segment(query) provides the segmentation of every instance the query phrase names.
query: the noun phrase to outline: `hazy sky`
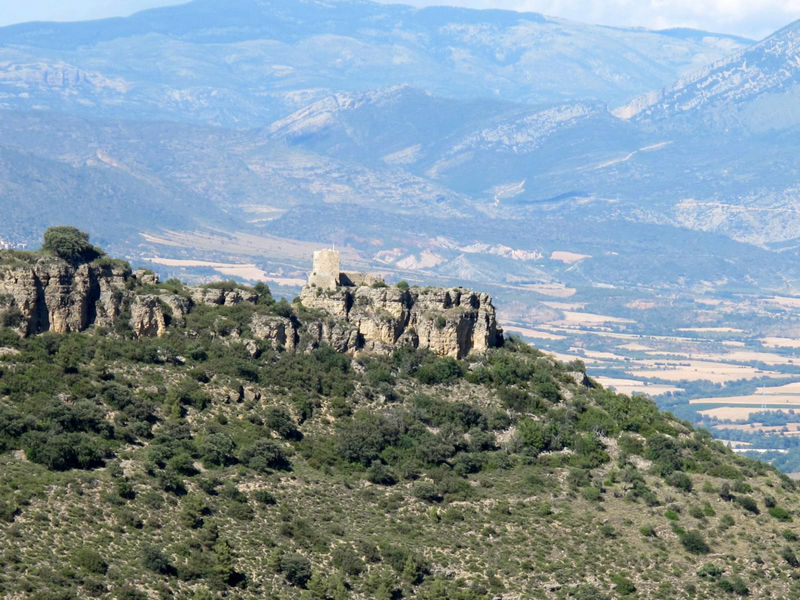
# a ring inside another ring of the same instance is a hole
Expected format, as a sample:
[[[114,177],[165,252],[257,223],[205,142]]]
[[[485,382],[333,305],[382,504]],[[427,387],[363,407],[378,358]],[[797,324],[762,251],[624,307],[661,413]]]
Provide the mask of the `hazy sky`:
[[[403,0],[402,3],[423,6],[447,4],[476,8],[498,8],[523,11],[533,11],[583,22],[619,26],[640,26],[655,29],[675,27],[688,27],[761,39],[778,29],[800,18],[800,0]],[[396,0],[377,0],[388,4]]]
[[[95,19],[116,16],[127,16],[139,10],[161,6],[184,3],[188,0],[34,0],[0,0],[0,26],[21,22],[37,20],[42,21],[69,21]]]
[[[584,22],[623,26],[641,26],[650,28],[689,27],[742,35],[758,39],[791,22],[800,18],[800,0],[404,0],[400,3],[422,6],[440,4],[458,5],[474,8],[499,8],[524,11],[534,11]],[[127,15],[141,9],[180,3],[186,0],[0,0],[0,26],[29,20],[77,20]],[[383,2],[396,2],[396,0],[379,0]],[[218,0],[222,5],[229,0]]]

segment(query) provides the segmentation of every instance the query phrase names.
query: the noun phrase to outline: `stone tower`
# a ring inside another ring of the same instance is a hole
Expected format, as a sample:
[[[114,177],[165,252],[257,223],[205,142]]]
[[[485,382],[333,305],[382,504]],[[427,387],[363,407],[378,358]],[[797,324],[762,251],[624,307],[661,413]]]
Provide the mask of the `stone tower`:
[[[326,250],[315,251],[313,255],[313,268],[308,280],[308,285],[319,288],[329,290],[335,290],[340,284],[340,256],[338,251]]]

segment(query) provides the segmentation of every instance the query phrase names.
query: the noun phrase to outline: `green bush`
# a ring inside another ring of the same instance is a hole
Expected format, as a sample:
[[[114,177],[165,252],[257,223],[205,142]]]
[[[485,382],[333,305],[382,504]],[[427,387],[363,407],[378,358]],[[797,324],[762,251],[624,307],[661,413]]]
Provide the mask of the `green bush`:
[[[745,582],[739,577],[737,576],[730,579],[721,579],[717,585],[724,592],[741,596],[745,596],[749,595],[749,590]]]
[[[760,514],[760,511],[755,500],[749,496],[736,496],[734,501],[746,510],[754,514]]]
[[[667,477],[666,480],[668,484],[679,489],[681,489],[687,492],[692,492],[692,482],[688,475],[682,472],[674,472]]]
[[[352,547],[348,545],[340,545],[335,548],[331,554],[333,565],[347,575],[352,577],[360,574],[364,571],[365,567],[364,563]]]
[[[396,483],[396,478],[389,468],[381,462],[376,460],[372,462],[372,463],[367,471],[367,478],[371,483],[390,486]]]
[[[285,554],[280,558],[279,569],[289,583],[299,587],[304,587],[311,577],[312,572],[310,560],[297,553]]]
[[[256,441],[253,445],[243,451],[240,457],[242,463],[255,470],[266,474],[272,470],[289,470],[292,466],[280,445],[273,441],[268,439],[261,439]]]
[[[781,507],[773,506],[768,511],[771,516],[782,522],[789,522],[793,520],[789,512]]]
[[[266,419],[266,425],[285,439],[297,439],[301,437],[294,421],[286,409],[282,407],[273,406],[267,410]]]
[[[26,455],[32,462],[41,464],[52,470],[61,471],[77,468],[82,469],[88,469],[102,466],[105,449],[98,438],[84,433],[66,433],[53,435],[42,432],[30,432],[23,437]]]
[[[785,546],[781,552],[781,556],[791,567],[796,568],[800,565],[800,563],[791,547]]]
[[[105,574],[108,568],[107,564],[99,553],[95,549],[87,547],[82,547],[75,552],[74,559],[74,563],[79,567],[91,573],[98,574]]]
[[[273,494],[267,490],[260,489],[253,492],[253,498],[258,502],[265,505],[276,505],[276,500]]]
[[[636,592],[636,587],[631,580],[619,574],[611,576],[611,580],[615,585],[615,591],[622,596],[630,595]]]
[[[705,563],[697,572],[698,577],[715,579],[719,577],[723,574],[723,569],[716,565],[712,563]]]
[[[680,542],[688,552],[699,555],[700,554],[706,554],[710,552],[710,548],[704,538],[701,532],[697,530],[690,530],[679,535]]]
[[[645,537],[657,537],[657,533],[654,527],[649,524],[641,526],[639,530],[641,534]]]
[[[88,262],[104,255],[103,251],[89,243],[89,235],[72,226],[56,226],[48,228],[44,235],[42,249],[55,255],[69,262]]]
[[[159,574],[173,574],[174,569],[166,555],[159,549],[153,546],[147,546],[143,549],[142,558],[142,563],[144,567],[153,572]]]

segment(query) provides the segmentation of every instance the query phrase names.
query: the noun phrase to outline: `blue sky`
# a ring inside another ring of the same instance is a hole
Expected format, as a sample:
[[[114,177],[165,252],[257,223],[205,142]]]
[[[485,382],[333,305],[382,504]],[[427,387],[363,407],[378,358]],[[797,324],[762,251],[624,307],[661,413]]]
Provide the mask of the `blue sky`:
[[[621,26],[641,26],[650,28],[689,27],[741,35],[758,39],[791,22],[800,18],[800,0],[403,0],[402,3],[423,6],[437,4],[447,4],[478,8],[500,8],[525,11],[533,11],[584,22]],[[181,4],[184,0],[0,0],[0,25],[33,20],[78,20],[128,15],[138,10],[171,4]],[[398,0],[378,0],[386,3]],[[223,4],[228,0],[218,0]]]

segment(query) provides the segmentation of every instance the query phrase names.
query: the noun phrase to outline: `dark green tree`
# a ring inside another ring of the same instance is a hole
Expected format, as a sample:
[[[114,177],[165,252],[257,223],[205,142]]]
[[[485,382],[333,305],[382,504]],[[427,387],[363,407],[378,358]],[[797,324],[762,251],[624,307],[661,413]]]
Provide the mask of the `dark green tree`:
[[[55,226],[48,229],[44,234],[42,249],[55,255],[69,262],[75,263],[88,262],[105,254],[104,252],[90,243],[88,234],[70,226]]]

